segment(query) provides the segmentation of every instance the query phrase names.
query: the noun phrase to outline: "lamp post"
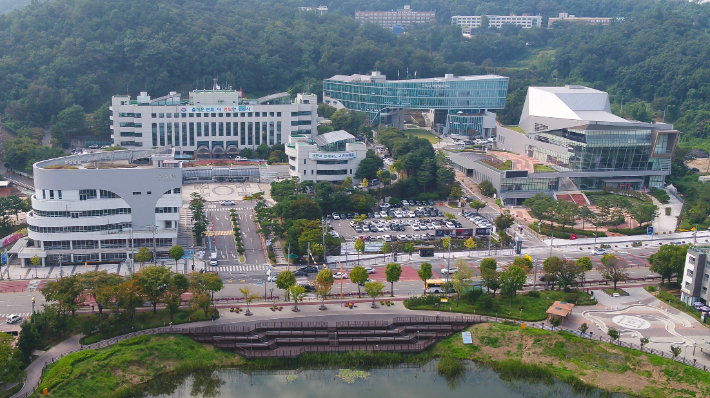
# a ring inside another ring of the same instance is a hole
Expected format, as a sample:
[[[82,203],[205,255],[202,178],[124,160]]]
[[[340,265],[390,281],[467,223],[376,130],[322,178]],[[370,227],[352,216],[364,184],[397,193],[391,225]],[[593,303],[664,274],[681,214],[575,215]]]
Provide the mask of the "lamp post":
[[[31,302],[32,300],[32,323],[36,322],[35,321],[34,317],[35,309],[34,311],[35,303],[35,297],[32,297]]]

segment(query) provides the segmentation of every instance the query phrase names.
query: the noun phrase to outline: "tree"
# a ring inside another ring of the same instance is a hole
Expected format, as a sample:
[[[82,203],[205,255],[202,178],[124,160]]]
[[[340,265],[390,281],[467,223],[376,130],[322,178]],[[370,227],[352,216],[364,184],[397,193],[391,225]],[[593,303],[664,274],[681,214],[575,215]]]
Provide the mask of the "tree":
[[[213,305],[214,299],[214,293],[222,290],[223,286],[223,282],[221,278],[217,274],[211,273],[204,273],[201,277],[202,288],[211,295],[211,300]]]
[[[584,336],[589,328],[587,324],[588,323],[582,323],[579,328],[578,328],[582,336]]]
[[[548,258],[543,261],[543,267],[542,269],[546,279],[546,289],[548,288],[551,281],[556,281],[563,270],[563,260],[558,257],[554,256]]]
[[[381,250],[384,255],[384,256],[383,260],[386,261],[387,255],[388,254],[393,252],[393,248],[392,244],[388,242],[384,242],[382,245]]]
[[[678,356],[682,352],[682,348],[678,345],[671,345],[670,350],[671,348],[671,353],[672,353],[674,358]]]
[[[508,212],[502,212],[494,221],[498,233],[501,238],[501,242],[509,240],[508,236],[506,232],[507,228],[511,227],[515,221],[515,217]]]
[[[657,252],[649,256],[650,270],[661,275],[662,279],[661,283],[662,287],[666,278],[669,282],[673,275],[677,276],[681,275],[685,266],[686,257],[687,255],[688,245],[662,245]]]
[[[19,327],[21,328],[16,346],[19,352],[21,366],[26,367],[31,361],[31,353],[40,346],[41,340],[41,336],[35,324],[35,323],[24,320]],[[8,334],[2,333],[3,335],[12,337]]]
[[[484,196],[491,197],[496,193],[496,190],[491,182],[487,180],[485,180],[480,183],[478,187],[480,191]]]
[[[572,226],[576,223],[576,219],[579,212],[579,207],[576,203],[564,200],[558,200],[556,208],[554,209],[556,221],[562,226],[562,231],[564,234],[565,226]]]
[[[399,281],[402,271],[401,266],[397,263],[390,263],[386,265],[385,273],[387,282],[391,283],[391,297],[394,297],[393,293],[394,289],[393,288],[393,283]]]
[[[453,188],[452,186],[449,196],[451,199],[458,200],[463,196],[463,192],[461,187],[459,186],[454,186]]]
[[[474,199],[470,202],[469,203],[469,207],[476,210],[476,214],[478,214],[480,210],[484,208],[488,205],[484,202],[480,201],[476,199]]]
[[[410,261],[411,259],[411,255],[416,249],[416,247],[414,243],[413,242],[409,242],[404,245],[404,251],[408,254]]]
[[[585,256],[583,256],[576,261],[580,274],[582,280],[582,284],[584,284],[586,273],[587,272],[592,270],[593,269],[593,265],[592,261],[589,257]]]
[[[21,369],[21,361],[16,359],[20,355],[22,355],[19,349],[14,346],[14,339],[9,333],[2,333],[0,336],[0,381],[2,384],[3,389],[5,389],[9,383],[20,383],[24,378],[27,372]]]
[[[174,313],[178,310],[184,293],[188,291],[189,287],[189,279],[183,274],[173,274],[169,280],[168,287],[164,293],[163,300],[170,314],[170,319],[172,322]]]
[[[169,286],[170,278],[170,271],[164,267],[160,266],[149,266],[137,273],[135,279],[140,289],[141,294],[149,301],[151,302],[155,315],[157,312],[157,305],[163,298],[165,292]]]
[[[608,254],[603,256],[601,260],[603,265],[600,269],[600,274],[604,279],[612,281],[614,284],[614,290],[617,290],[617,283],[620,281],[625,281],[628,279],[628,275],[620,265],[618,259],[612,254]]]
[[[177,245],[175,245],[170,248],[168,252],[170,257],[175,260],[175,264],[176,266],[175,270],[176,274],[178,272],[177,268],[177,264],[178,260],[182,258],[184,254],[184,250],[181,246]]]
[[[115,300],[117,307],[122,309],[130,314],[131,320],[135,320],[135,309],[144,303],[144,299],[142,295],[140,285],[138,284],[136,279],[131,279],[123,282],[115,287]]]
[[[290,294],[291,298],[294,302],[294,307],[293,311],[298,313],[298,304],[303,297],[307,294],[304,286],[297,285],[293,284],[288,287],[288,293]]]
[[[290,292],[290,287],[296,285],[296,278],[293,272],[287,270],[282,272],[277,275],[276,280],[276,284],[277,288],[285,291],[288,299],[288,295]]]
[[[613,340],[618,340],[620,336],[620,332],[616,329],[614,327],[610,327],[607,331],[608,336]]]
[[[311,254],[320,260],[324,260],[323,256],[325,253],[325,249],[322,244],[316,242],[311,244]]]
[[[643,351],[643,347],[650,342],[650,339],[647,337],[641,337],[640,339],[641,351]]]
[[[453,275],[453,287],[457,294],[457,307],[459,306],[460,298],[466,288],[468,280],[470,280],[473,275],[473,273],[468,263],[465,258],[459,258],[456,262],[456,270]]]
[[[361,179],[365,182],[376,178],[379,169],[375,160],[371,158],[366,157],[365,159],[362,159],[359,165],[355,174],[355,179]],[[367,185],[362,185],[363,187],[367,187]]]
[[[420,268],[417,272],[420,279],[424,282],[425,290],[425,294],[426,292],[426,281],[432,277],[433,275],[432,270],[432,266],[429,262],[425,262],[421,264]]]
[[[526,274],[523,268],[513,265],[508,268],[508,270],[500,275],[500,282],[502,286],[502,293],[509,297],[511,299],[515,297],[518,290],[522,290],[526,280]]]
[[[352,269],[350,274],[350,278],[353,283],[357,284],[358,288],[358,297],[361,297],[360,286],[365,283],[368,279],[369,275],[364,267],[360,266],[357,266]]]
[[[254,293],[249,286],[246,286],[239,288],[239,290],[242,294],[244,298],[247,305],[247,310],[245,314],[246,315],[251,315],[250,308],[249,309],[250,304],[254,299],[258,298],[258,294]]]
[[[583,274],[583,272],[576,262],[572,260],[562,261],[562,266],[559,273],[557,281],[558,286],[561,290],[569,286],[576,286],[580,273]]]
[[[642,226],[646,223],[653,221],[658,215],[658,206],[652,203],[648,202],[643,202],[638,204],[631,207],[628,211],[631,216]]]
[[[526,273],[530,272],[530,270],[532,270],[533,265],[532,261],[530,257],[526,255],[527,256],[519,256],[514,258],[513,265],[517,266],[523,269]]]
[[[562,321],[562,319],[558,316],[554,316],[553,314],[550,319],[550,324],[551,324],[553,328],[559,327],[561,325]]]
[[[495,297],[495,292],[499,289],[501,285],[500,280],[500,273],[496,269],[486,268],[483,267],[483,261],[480,268],[481,277],[488,291],[493,291],[493,297]]]
[[[140,263],[140,269],[144,268],[143,267],[144,262],[148,261],[152,258],[152,254],[150,250],[146,247],[140,247],[138,251],[135,255],[135,259]]]
[[[103,308],[110,304],[114,297],[112,288],[123,282],[124,278],[114,273],[109,273],[105,270],[100,271],[91,271],[78,275],[81,286],[93,297],[99,310],[99,314],[102,314]]]
[[[81,302],[80,297],[84,290],[82,284],[77,276],[71,276],[48,282],[46,284],[40,291],[48,302],[56,302],[55,306],[59,313],[66,314],[69,312],[73,315]]]
[[[593,220],[596,215],[596,214],[585,205],[585,206],[580,207],[578,215],[579,217],[582,221],[582,230],[586,229],[585,228],[585,221],[589,221]]]
[[[316,292],[318,297],[321,298],[321,309],[326,309],[324,302],[330,292],[331,288],[334,283],[334,277],[331,270],[325,269],[319,272],[316,277]]]
[[[471,250],[475,249],[477,246],[477,244],[473,237],[469,237],[464,243],[464,245],[468,250],[469,248],[469,258],[471,255]]]
[[[483,15],[481,16],[480,27],[482,29],[488,29],[490,26],[489,17],[488,19],[487,15]]]
[[[364,253],[365,246],[363,241],[358,237],[355,242],[354,245],[354,249],[356,250],[358,257],[358,266],[359,264],[359,258],[361,253]]]
[[[203,291],[196,291],[193,295],[190,301],[191,302],[191,306],[193,310],[202,310],[207,318],[207,316],[211,305],[211,300],[210,295]],[[249,311],[247,309],[247,315],[250,315]]]
[[[37,268],[39,265],[41,260],[39,256],[35,255],[30,259],[30,260],[34,267]]]
[[[369,282],[365,284],[365,288],[366,292],[373,300],[372,304],[372,308],[376,308],[375,300],[379,297],[383,295],[384,284],[379,281],[372,281],[374,282]]]

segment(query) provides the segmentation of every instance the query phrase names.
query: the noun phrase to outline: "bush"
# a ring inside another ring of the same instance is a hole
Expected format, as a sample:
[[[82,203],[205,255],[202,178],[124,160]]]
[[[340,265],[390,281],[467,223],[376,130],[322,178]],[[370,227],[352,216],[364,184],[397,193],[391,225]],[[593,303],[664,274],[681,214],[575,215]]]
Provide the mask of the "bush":
[[[578,294],[576,293],[570,293],[565,296],[565,301],[569,303],[576,303],[576,302],[578,299]]]
[[[671,207],[666,207],[665,210],[665,214],[666,216],[670,216],[671,215],[671,211],[672,211]]]
[[[660,202],[664,204],[668,203],[670,199],[670,197],[667,192],[661,189],[653,187],[651,187],[648,191],[649,194],[654,197]]]
[[[654,286],[650,285],[652,286],[647,286],[645,289],[649,292],[656,292],[658,289]]]
[[[489,311],[493,309],[494,303],[492,298],[492,294],[487,293],[483,295],[478,299],[476,304],[479,309],[481,309]]]
[[[535,298],[539,298],[540,296],[540,292],[538,291],[529,291],[527,294],[528,297]]]

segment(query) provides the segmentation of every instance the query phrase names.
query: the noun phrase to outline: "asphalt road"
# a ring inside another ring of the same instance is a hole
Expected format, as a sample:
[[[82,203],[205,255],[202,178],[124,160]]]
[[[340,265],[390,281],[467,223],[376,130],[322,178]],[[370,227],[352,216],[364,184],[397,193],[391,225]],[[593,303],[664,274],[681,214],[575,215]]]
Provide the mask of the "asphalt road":
[[[219,268],[229,267],[235,270],[239,269],[231,267],[241,264],[235,243],[229,209],[236,209],[245,250],[244,255],[245,259],[244,264],[264,266],[269,263],[265,256],[254,219],[253,210],[254,204],[250,201],[239,200],[232,206],[222,206],[218,202],[207,204],[206,209],[216,235],[210,239],[209,251],[204,255],[207,260],[211,252],[217,251]]]

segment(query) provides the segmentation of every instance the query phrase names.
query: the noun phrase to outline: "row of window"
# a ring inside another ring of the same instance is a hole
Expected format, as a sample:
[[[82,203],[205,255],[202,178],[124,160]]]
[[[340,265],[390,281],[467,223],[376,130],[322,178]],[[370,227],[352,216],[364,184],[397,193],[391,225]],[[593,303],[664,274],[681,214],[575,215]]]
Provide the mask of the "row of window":
[[[47,227],[29,225],[28,229],[33,232],[42,233],[71,233],[75,232],[80,233],[88,232],[109,231],[128,229],[132,228],[132,223],[128,222],[124,223],[119,223],[98,225],[80,226],[69,226]]]
[[[240,113],[170,113],[151,113],[152,118],[179,118],[182,114],[181,118],[192,117],[216,117],[282,117],[282,112],[242,112]],[[311,115],[311,111],[303,111],[299,112],[292,112],[291,116],[298,116]]]
[[[44,250],[62,250],[85,249],[93,249],[126,248],[153,247],[153,239],[149,238],[143,238],[139,239],[121,239],[93,240],[85,240],[43,241]],[[155,247],[172,247],[172,238],[155,238]]]
[[[155,213],[177,213],[179,212],[179,208],[177,207],[156,207],[155,209]]]
[[[97,199],[97,190],[93,189],[83,189],[79,191],[79,196],[80,200]],[[120,196],[110,191],[104,190],[100,190],[100,198],[104,199],[111,198],[120,198]],[[46,199],[48,198],[51,200],[55,199],[55,190],[42,190],[42,199]],[[62,194],[62,190],[56,190],[56,199],[63,200]]]
[[[239,137],[242,145],[259,145],[264,142],[273,145],[281,142],[282,121],[270,122],[210,122],[152,123],[152,146],[159,146],[173,145],[178,146],[188,146],[188,138],[189,136],[189,146],[195,146],[195,137],[207,137],[228,136]],[[305,121],[309,126],[311,121]]]
[[[127,214],[131,214],[131,208],[115,208],[111,209],[86,210],[80,211],[47,211],[34,209],[32,210],[35,215],[42,217],[71,218],[92,217],[96,217]]]

